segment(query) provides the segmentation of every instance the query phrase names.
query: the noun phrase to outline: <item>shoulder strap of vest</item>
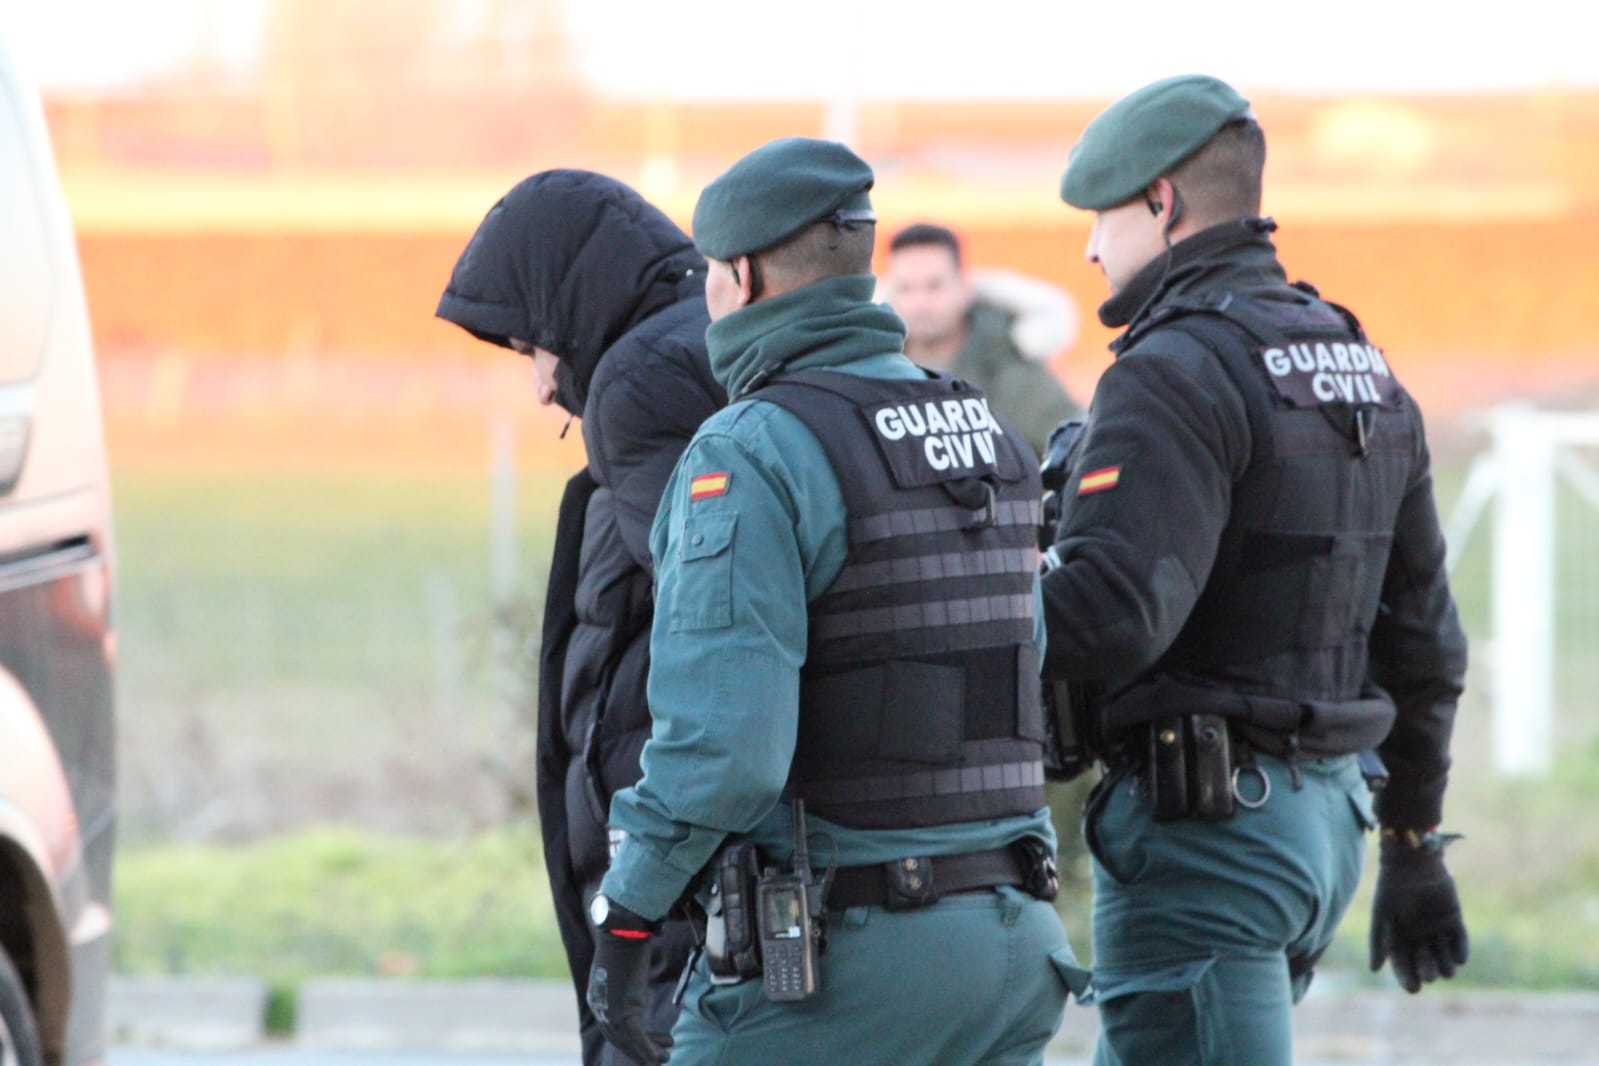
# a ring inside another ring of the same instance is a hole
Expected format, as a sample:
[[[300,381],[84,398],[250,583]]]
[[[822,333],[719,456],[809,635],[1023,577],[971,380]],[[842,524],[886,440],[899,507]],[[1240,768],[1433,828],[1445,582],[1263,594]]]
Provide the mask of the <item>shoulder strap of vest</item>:
[[[847,399],[858,405],[880,401],[885,383],[907,382],[918,384],[947,378],[947,376],[924,370],[925,379],[901,379],[868,377],[836,370],[810,368],[787,373],[767,384],[764,391],[769,393],[780,386],[794,385],[819,389]]]
[[[801,420],[820,444],[847,500],[860,499],[868,490],[869,481],[859,464],[850,462],[849,446],[840,438],[849,435],[826,431],[829,422],[842,426],[844,418],[854,418],[853,411],[861,407],[866,398],[857,384],[861,379],[842,373],[816,370],[802,370],[785,374],[762,385],[758,399],[783,408]]]
[[[1320,294],[1319,289],[1313,284],[1302,279],[1290,283],[1291,287],[1314,298],[1339,314],[1353,334],[1363,342],[1368,340],[1363,327],[1358,318],[1350,309],[1343,305],[1327,299]]]
[[[1267,345],[1274,343],[1264,323],[1256,321],[1257,316],[1239,317],[1234,294],[1225,291],[1207,299],[1173,301],[1162,308],[1159,317],[1150,323],[1145,336],[1165,329],[1180,333],[1196,341],[1215,357],[1240,394],[1245,406],[1252,440],[1251,459],[1244,473],[1246,478],[1258,472],[1270,458],[1275,433],[1269,407],[1263,400],[1261,385],[1249,377],[1249,367],[1235,355],[1240,342]]]

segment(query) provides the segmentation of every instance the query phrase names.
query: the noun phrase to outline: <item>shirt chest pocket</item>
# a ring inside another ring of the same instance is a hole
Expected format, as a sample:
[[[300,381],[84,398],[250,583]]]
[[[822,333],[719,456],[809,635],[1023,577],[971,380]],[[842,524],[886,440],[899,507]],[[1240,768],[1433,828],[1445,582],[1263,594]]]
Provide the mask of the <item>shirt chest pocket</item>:
[[[680,560],[668,607],[671,632],[727,628],[732,622],[733,541],[737,518],[733,512],[691,516],[685,521],[679,545]]]

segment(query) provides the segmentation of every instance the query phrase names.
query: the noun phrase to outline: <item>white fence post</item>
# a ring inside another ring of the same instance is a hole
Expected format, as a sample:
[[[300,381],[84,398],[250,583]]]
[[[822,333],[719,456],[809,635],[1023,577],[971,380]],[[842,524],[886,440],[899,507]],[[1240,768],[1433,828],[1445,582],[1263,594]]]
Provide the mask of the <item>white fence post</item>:
[[[1499,489],[1495,519],[1492,583],[1493,647],[1492,699],[1495,764],[1501,773],[1540,775],[1548,771],[1552,758],[1554,599],[1554,440],[1535,411],[1523,405],[1510,405],[1494,411],[1492,425]]]
[[[500,607],[515,595],[517,574],[515,430],[513,420],[502,414],[494,419],[492,427],[490,543],[490,583],[495,605]]]

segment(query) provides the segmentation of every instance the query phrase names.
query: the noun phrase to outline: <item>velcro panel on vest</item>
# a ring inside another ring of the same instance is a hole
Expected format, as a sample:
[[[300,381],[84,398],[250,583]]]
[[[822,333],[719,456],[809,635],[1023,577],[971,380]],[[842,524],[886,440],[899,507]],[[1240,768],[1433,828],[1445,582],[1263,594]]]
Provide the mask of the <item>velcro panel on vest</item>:
[[[793,774],[798,780],[813,777],[841,759],[851,762],[876,756],[935,765],[960,761],[965,733],[967,672],[959,666],[931,662],[893,661],[875,663],[814,679],[801,686],[800,715],[806,725],[794,756]],[[882,715],[861,714],[864,707],[882,707]]]
[[[802,779],[818,776],[839,759],[883,758],[913,762],[938,763],[959,761],[963,743],[1011,736],[1042,742],[1044,731],[1039,694],[1039,657],[1035,646],[1000,646],[936,659],[875,662],[821,676],[807,676],[800,693],[801,716],[807,727],[799,740],[794,761],[795,776]],[[881,716],[861,714],[861,707],[882,707]]]
[[[1206,591],[1181,639],[1185,658],[1218,666],[1255,661],[1285,651],[1335,647],[1363,638],[1370,623],[1370,607],[1379,600],[1392,541],[1392,533],[1350,532],[1329,533],[1253,530],[1244,532],[1238,565],[1226,586]]]
[[[1243,563],[1249,573],[1260,576],[1275,591],[1280,591],[1279,603],[1260,603],[1255,609],[1271,617],[1294,620],[1292,625],[1279,626],[1285,636],[1292,632],[1293,648],[1310,649],[1334,647],[1365,635],[1368,607],[1378,602],[1393,538],[1391,532],[1341,532],[1326,534],[1286,533],[1254,529],[1244,536]],[[1320,610],[1302,610],[1305,604],[1319,605]],[[1279,607],[1292,614],[1276,614]]]

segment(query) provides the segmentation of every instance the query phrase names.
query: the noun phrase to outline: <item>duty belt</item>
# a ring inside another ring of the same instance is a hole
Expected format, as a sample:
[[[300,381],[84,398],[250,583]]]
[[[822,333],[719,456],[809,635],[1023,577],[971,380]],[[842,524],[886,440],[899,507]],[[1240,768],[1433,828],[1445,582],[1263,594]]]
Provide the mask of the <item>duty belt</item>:
[[[1008,847],[959,855],[909,857],[888,863],[837,869],[827,896],[827,908],[839,910],[862,906],[882,906],[889,910],[905,910],[927,906],[948,895],[1007,885],[1020,886],[1040,896],[1031,883],[1035,877],[1033,865],[1020,847]]]

